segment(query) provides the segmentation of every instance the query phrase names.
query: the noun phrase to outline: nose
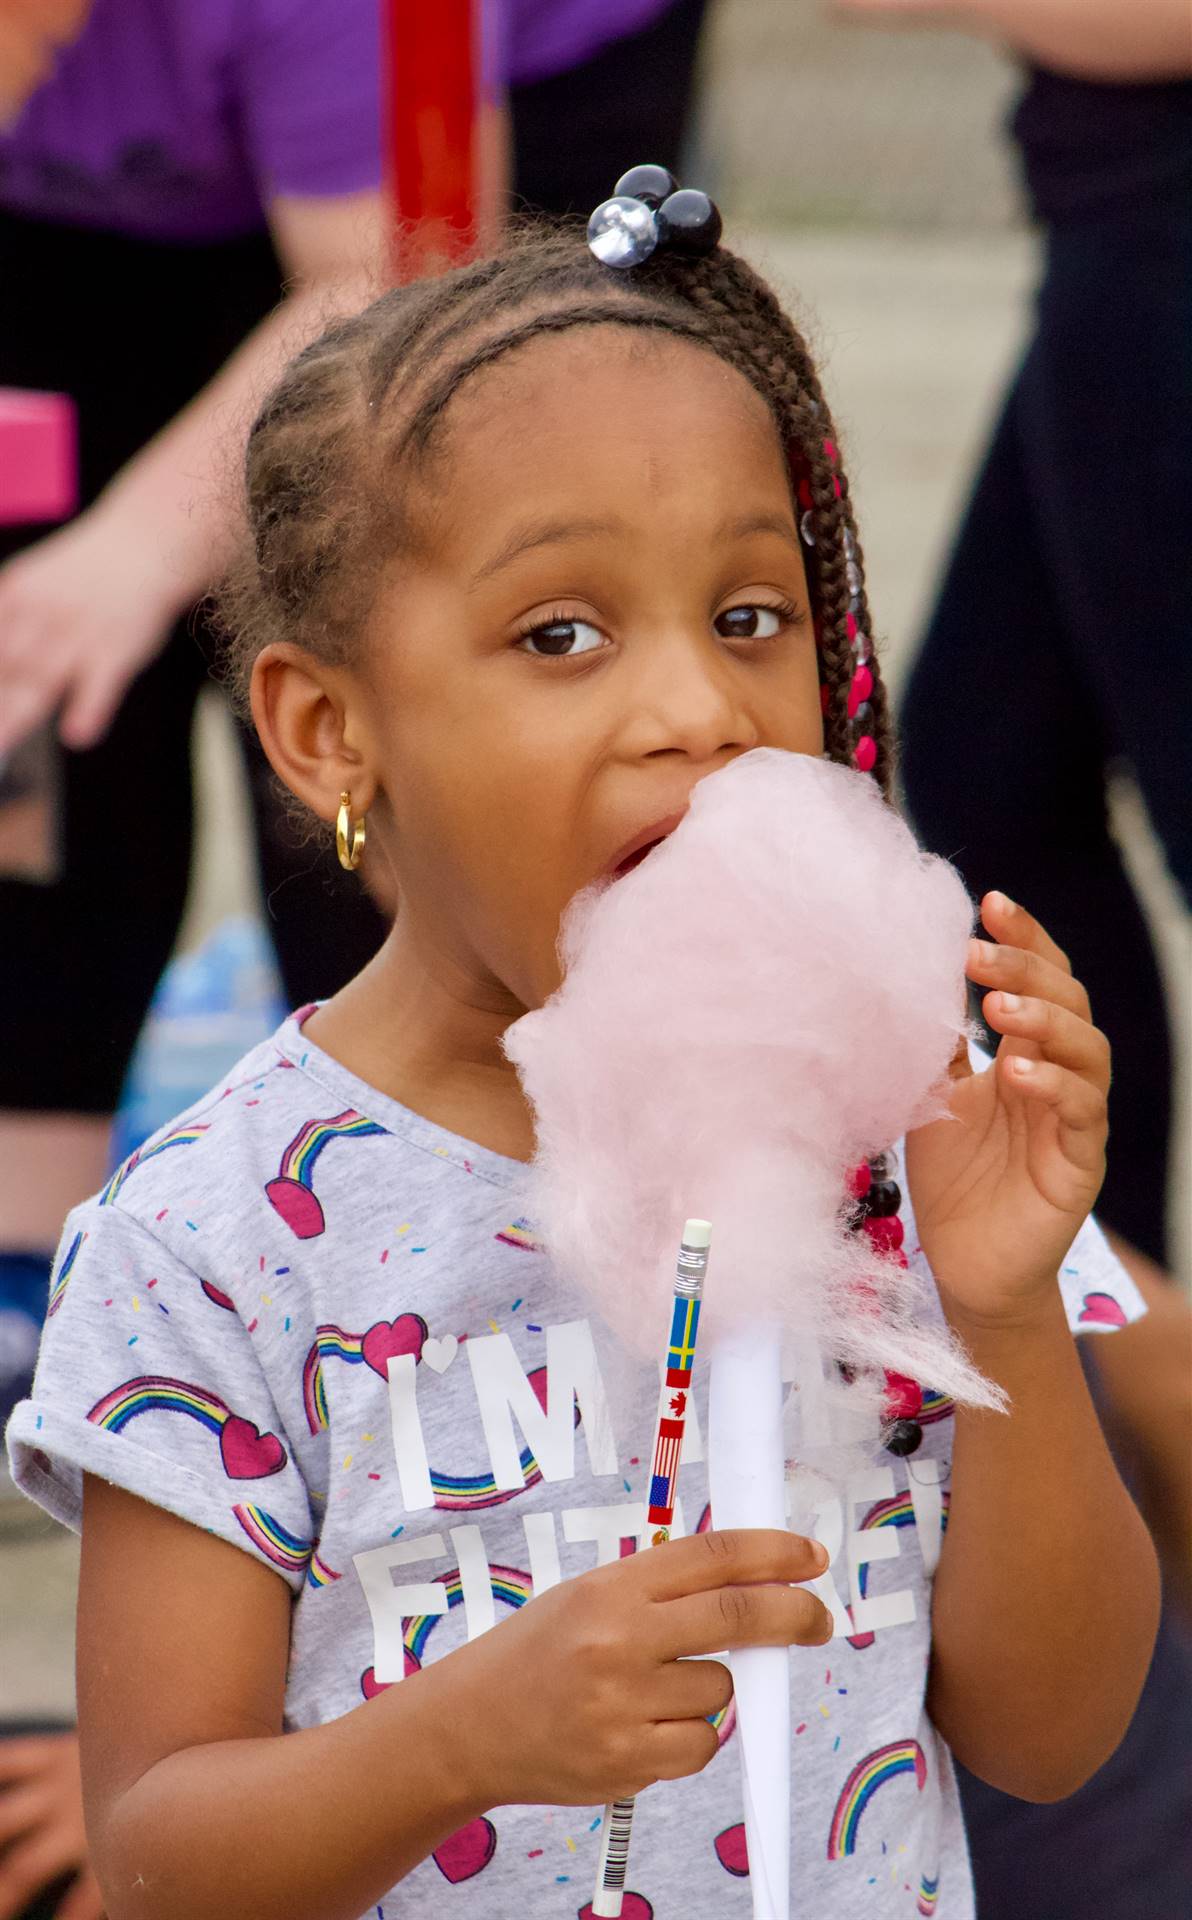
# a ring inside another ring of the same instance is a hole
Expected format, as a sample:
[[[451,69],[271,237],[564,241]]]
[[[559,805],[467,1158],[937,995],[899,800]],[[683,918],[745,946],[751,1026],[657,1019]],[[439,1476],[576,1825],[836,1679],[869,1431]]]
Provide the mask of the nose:
[[[760,734],[748,706],[741,674],[706,632],[695,636],[673,633],[645,651],[633,686],[630,728],[634,753],[642,758],[678,753],[695,762],[708,762],[722,754],[746,751],[759,744]]]

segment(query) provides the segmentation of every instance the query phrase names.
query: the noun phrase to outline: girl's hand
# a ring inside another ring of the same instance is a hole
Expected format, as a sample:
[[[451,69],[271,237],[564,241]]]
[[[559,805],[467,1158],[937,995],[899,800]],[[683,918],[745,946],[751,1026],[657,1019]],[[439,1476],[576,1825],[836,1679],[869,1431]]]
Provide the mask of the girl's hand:
[[[702,1534],[672,1541],[557,1585],[451,1656],[471,1758],[477,1766],[476,1795],[484,1807],[511,1802],[590,1806],[639,1792],[659,1779],[675,1779],[700,1771],[715,1756],[719,1740],[707,1717],[726,1707],[732,1695],[731,1675],[722,1661],[703,1657],[727,1646],[821,1646],[832,1637],[832,1618],[816,1596],[789,1583],[814,1579],[829,1563],[822,1546],[784,1531],[752,1530]]]
[[[984,1324],[1010,1323],[1051,1297],[1061,1263],[1098,1193],[1104,1173],[1111,1049],[1092,1022],[1087,994],[1073,976],[1068,960],[1035,919],[1000,893],[989,893],[981,903],[981,918],[995,941],[971,941],[967,977],[988,988],[982,1007],[989,1026],[1003,1035],[992,1069],[974,1075],[963,1045],[952,1062],[951,1116],[912,1131],[907,1137],[907,1172],[919,1235],[946,1305]]]
[[[156,534],[141,527],[127,509],[98,503],[73,522],[19,554],[0,569],[0,756],[17,746],[61,708],[60,735],[65,746],[78,750],[94,746],[107,730],[131,681],[163,647],[180,606],[179,582],[162,559],[155,558]]]

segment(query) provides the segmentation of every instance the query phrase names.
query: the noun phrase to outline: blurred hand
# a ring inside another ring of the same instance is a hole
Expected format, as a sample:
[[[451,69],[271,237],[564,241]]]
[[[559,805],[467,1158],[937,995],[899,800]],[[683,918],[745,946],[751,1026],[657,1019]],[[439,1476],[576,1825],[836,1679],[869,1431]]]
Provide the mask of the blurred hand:
[[[64,745],[78,750],[95,745],[106,732],[132,679],[163,647],[180,607],[179,579],[155,552],[156,540],[127,511],[99,503],[70,524],[27,549],[0,568],[0,755],[10,751],[61,708],[59,733]]]
[[[56,1920],[103,1920],[103,1899],[88,1865],[82,1803],[77,1734],[69,1732],[0,1740],[0,1920],[14,1920],[38,1893],[72,1871],[76,1877],[56,1906]]]

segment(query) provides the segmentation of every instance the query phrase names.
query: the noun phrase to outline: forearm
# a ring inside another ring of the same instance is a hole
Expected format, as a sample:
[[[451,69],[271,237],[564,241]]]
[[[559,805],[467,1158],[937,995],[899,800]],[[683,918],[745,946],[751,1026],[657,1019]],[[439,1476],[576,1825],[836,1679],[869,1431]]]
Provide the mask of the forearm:
[[[116,474],[91,510],[99,516],[112,512],[134,519],[145,541],[154,543],[177,586],[174,612],[182,612],[213,585],[230,557],[232,519],[226,497],[232,438],[239,424],[247,425],[251,411],[289,358],[317,333],[330,307],[342,312],[363,305],[371,289],[363,276],[342,282],[308,284],[293,292],[244,339],[213,379]]]
[[[408,1679],[370,1702],[321,1727],[260,1739],[240,1739],[183,1749],[158,1762],[122,1795],[91,1840],[110,1920],[292,1920],[299,1914],[319,1915],[319,1920],[356,1920],[447,1837],[481,1812],[484,1794],[468,1758],[475,1705],[464,1704],[450,1659]]]
[[[1192,23],[1187,0],[961,0],[956,11],[981,34],[1001,42],[1035,62],[1072,75],[1098,80],[1159,80],[1192,75]]]
[[[955,1319],[953,1323],[979,1366],[1005,1389],[1011,1405],[1008,1415],[957,1412],[948,1530],[935,1585],[929,1707],[935,1723],[963,1763],[988,1782],[1027,1799],[1055,1799],[1072,1791],[1111,1753],[1129,1721],[1148,1666],[1158,1616],[1158,1576],[1152,1544],[1107,1451],[1057,1290],[1029,1325],[999,1330]]]

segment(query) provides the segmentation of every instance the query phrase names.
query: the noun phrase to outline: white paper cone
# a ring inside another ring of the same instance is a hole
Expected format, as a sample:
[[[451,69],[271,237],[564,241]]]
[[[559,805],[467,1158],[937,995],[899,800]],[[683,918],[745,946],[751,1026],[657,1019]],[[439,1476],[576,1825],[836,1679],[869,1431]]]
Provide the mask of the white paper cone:
[[[780,1335],[776,1327],[737,1330],[713,1351],[710,1384],[708,1453],[712,1519],[715,1528],[786,1527]],[[744,1792],[745,1820],[754,1920],[789,1920],[791,1702],[788,1649],[752,1648],[731,1652]]]

